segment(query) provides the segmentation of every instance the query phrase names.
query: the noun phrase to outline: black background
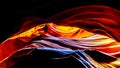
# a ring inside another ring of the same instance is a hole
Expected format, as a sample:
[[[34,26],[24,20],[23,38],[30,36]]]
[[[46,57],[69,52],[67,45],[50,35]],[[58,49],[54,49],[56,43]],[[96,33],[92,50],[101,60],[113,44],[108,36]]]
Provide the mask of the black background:
[[[9,0],[11,1],[7,1],[1,2],[1,9],[2,13],[1,11],[0,15],[1,13],[0,17],[1,15],[0,22],[0,42],[4,41],[7,38],[12,34],[14,30],[18,28],[19,27],[15,27],[18,26],[22,23],[19,21],[26,17],[31,16],[35,16],[43,18],[47,18],[64,10],[74,7],[86,5],[105,5],[115,8],[119,10],[120,8],[119,0],[39,0],[27,1],[23,0],[25,1],[19,0],[13,1]]]

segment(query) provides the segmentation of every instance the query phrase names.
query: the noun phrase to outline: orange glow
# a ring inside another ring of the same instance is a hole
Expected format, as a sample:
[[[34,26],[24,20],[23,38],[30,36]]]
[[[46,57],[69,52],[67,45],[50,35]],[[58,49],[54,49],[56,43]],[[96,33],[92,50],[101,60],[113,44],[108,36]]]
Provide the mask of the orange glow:
[[[31,39],[40,35],[42,31],[42,28],[44,28],[45,24],[41,24],[41,25],[36,26],[24,32],[9,38],[9,39],[13,39],[20,38],[18,39],[24,42],[27,42],[31,40]]]
[[[48,33],[49,33],[53,35],[58,37],[69,38],[82,38],[94,35],[94,33],[89,32],[83,29],[76,27],[64,26],[58,25],[51,23],[49,23],[48,25],[49,29],[48,27]]]
[[[80,28],[75,27],[65,26],[58,25],[51,23],[48,24],[52,27],[52,28],[58,32],[63,33],[69,33],[74,32],[79,30]]]

